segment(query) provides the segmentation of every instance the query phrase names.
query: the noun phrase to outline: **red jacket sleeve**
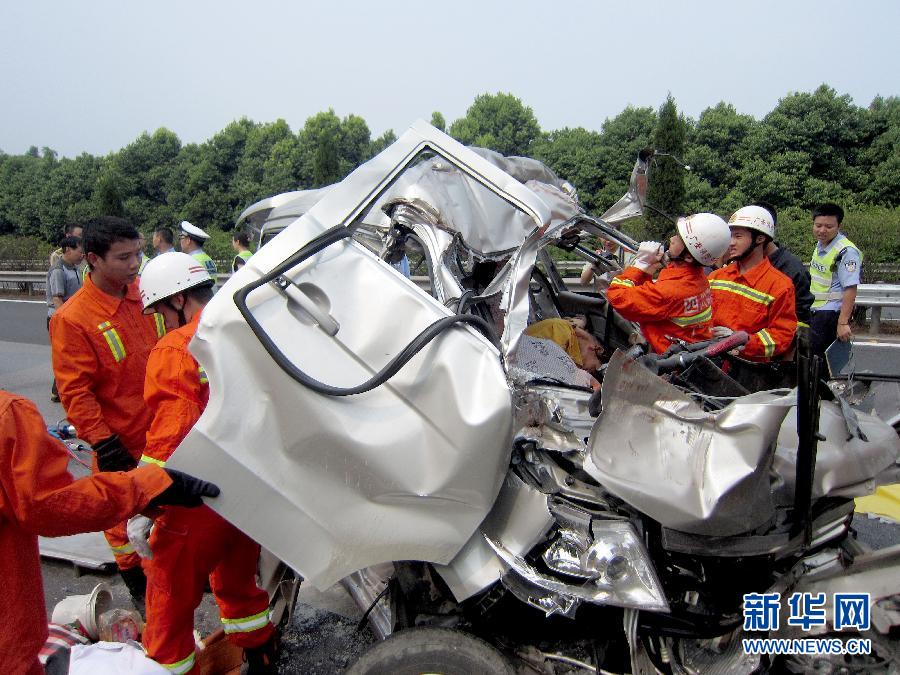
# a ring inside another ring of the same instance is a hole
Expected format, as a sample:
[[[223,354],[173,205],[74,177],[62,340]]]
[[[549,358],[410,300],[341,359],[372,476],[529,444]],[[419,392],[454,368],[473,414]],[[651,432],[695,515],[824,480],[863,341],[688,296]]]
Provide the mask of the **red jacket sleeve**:
[[[796,302],[794,296],[793,285],[789,289],[785,288],[776,295],[775,299],[769,307],[769,321],[766,327],[751,335],[742,352],[743,356],[761,358],[771,358],[787,351],[792,344],[797,327]]]
[[[137,513],[172,483],[166,472],[156,467],[141,468],[127,473],[103,473],[74,481],[68,470],[68,454],[62,444],[48,434],[42,418],[33,403],[23,398],[0,392],[0,513],[3,518],[36,535],[57,536],[107,529]]]
[[[683,296],[666,292],[666,282],[652,283],[652,276],[635,267],[628,267],[612,280],[607,291],[607,300],[626,320],[639,322],[648,320],[657,321],[673,316],[677,316],[683,311]]]
[[[106,423],[95,394],[95,378],[97,373],[101,371],[99,358],[89,340],[80,328],[59,314],[55,314],[51,319],[50,330],[52,362],[60,398],[69,420],[76,427],[79,437],[93,445],[111,436],[112,432]]]
[[[151,352],[148,362],[144,390],[145,402],[154,416],[147,434],[147,441],[141,461],[163,466],[200,417],[202,410],[196,394],[199,384],[198,364],[188,352],[173,347],[159,346]]]

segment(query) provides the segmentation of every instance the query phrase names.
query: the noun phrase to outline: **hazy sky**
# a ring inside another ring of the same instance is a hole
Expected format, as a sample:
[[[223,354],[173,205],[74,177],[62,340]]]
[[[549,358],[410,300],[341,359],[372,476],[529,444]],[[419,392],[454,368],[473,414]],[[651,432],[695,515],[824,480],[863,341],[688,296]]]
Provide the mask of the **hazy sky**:
[[[62,155],[103,154],[123,147],[143,132],[166,126],[186,142],[201,142],[242,115],[263,123],[283,117],[296,132],[310,115],[331,108],[341,117],[353,113],[365,118],[374,137],[391,127],[400,134],[413,120],[439,109],[449,122],[461,116],[479,93],[511,92],[533,109],[543,130],[579,126],[594,129],[629,105],[658,107],[670,90],[681,110],[692,117],[723,99],[759,118],[790,91],[811,91],[823,82],[866,106],[875,95],[900,95],[900,0],[808,0],[591,2],[481,1],[280,2],[273,0],[218,0],[90,1],[0,0],[0,150],[21,154],[31,145],[52,147]]]

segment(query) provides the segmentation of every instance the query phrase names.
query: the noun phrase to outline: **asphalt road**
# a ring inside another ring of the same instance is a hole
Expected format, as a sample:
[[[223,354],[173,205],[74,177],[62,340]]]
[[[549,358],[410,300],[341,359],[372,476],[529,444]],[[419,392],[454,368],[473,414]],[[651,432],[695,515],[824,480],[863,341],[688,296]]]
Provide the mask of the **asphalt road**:
[[[340,672],[356,659],[374,639],[369,631],[357,632],[356,625],[361,613],[338,586],[322,594],[309,587],[302,587],[299,604],[292,623],[284,637],[280,672],[321,674]],[[0,300],[0,387],[27,397],[36,403],[46,422],[52,425],[65,417],[61,406],[48,400],[51,374],[49,341],[46,329],[46,307],[43,302]],[[42,565],[44,577],[44,594],[49,614],[56,603],[67,595],[87,593],[100,581],[107,583],[112,589],[116,606],[129,606],[127,592],[117,574],[88,572],[76,568],[70,563],[45,560]],[[861,540],[873,547],[879,548],[900,543],[900,526],[857,516],[853,522]],[[217,628],[217,611],[211,596],[207,594],[195,617],[197,627],[204,633]],[[84,469],[73,463],[73,473],[80,475]]]

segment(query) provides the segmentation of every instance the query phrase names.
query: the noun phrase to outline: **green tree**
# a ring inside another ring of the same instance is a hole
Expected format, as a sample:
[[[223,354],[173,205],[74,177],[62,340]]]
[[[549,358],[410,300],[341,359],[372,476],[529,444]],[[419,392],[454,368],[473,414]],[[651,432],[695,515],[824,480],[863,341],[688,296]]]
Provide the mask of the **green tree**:
[[[98,215],[102,215],[124,217],[125,213],[124,207],[119,186],[121,181],[121,177],[112,171],[107,171],[99,176],[94,193],[94,199]]]
[[[738,182],[746,156],[746,139],[757,124],[751,116],[739,114],[731,104],[722,102],[703,111],[693,128],[685,147],[684,161],[692,167],[692,172],[685,176],[685,208],[686,212],[713,211],[719,209],[724,198]]]
[[[860,165],[866,169],[861,198],[868,202],[890,206],[900,206],[900,97],[876,97],[869,108],[867,120],[868,136],[872,137],[872,142],[860,152]]]
[[[808,177],[836,183],[854,192],[861,191],[865,182],[864,173],[858,170],[859,150],[871,141],[871,127],[867,125],[865,111],[854,105],[848,95],[838,96],[834,89],[823,84],[812,93],[793,93],[781,99],[777,105],[747,137],[747,157],[773,162],[789,153],[801,153],[808,158]],[[801,198],[806,192],[806,185],[800,185],[795,192]],[[812,204],[802,203],[805,208]]]
[[[232,184],[243,154],[247,140],[257,125],[245,117],[231,123],[205,143],[198,145],[190,144],[183,147],[166,182],[170,206],[175,220],[186,219],[198,226],[205,229],[215,226],[221,229],[230,229],[235,216],[246,204],[241,205]]]
[[[336,136],[326,134],[319,138],[314,150],[312,173],[312,183],[314,187],[322,187],[337,182],[340,178],[340,164],[338,140]]]
[[[0,167],[0,232],[12,232],[24,236],[41,236],[40,222],[41,194],[44,183],[48,176],[48,165],[40,159],[39,155],[29,152],[23,155],[15,155],[5,156]]]
[[[647,200],[654,207],[665,214],[674,217],[682,215],[685,192],[684,187],[684,169],[669,155],[655,158],[651,173]],[[678,115],[674,99],[670,94],[659,111],[657,124],[653,134],[653,145],[657,151],[680,157],[684,152],[685,125]],[[672,227],[671,221],[663,215],[654,211],[647,215],[650,234],[656,239],[661,239]]]
[[[431,117],[430,124],[441,131],[446,132],[446,122],[444,116],[438,111],[433,111]]]
[[[321,112],[307,119],[302,130],[299,132],[301,165],[303,184],[310,187],[321,187],[335,182],[340,179],[340,155],[341,121],[331,108],[330,108],[327,112]]]
[[[295,164],[290,155],[283,152],[285,142],[291,144],[291,150],[296,149],[296,139],[285,119],[280,119],[273,123],[257,125],[249,131],[246,141],[231,183],[231,191],[240,210],[262,198],[284,191],[296,185]],[[268,174],[273,168],[270,162],[274,151],[280,145],[281,149],[277,157],[285,164],[285,171],[291,178],[286,181],[287,176],[281,176],[274,182]],[[271,191],[271,183],[287,182],[288,187]]]
[[[370,159],[371,140],[369,128],[363,118],[350,114],[341,121],[339,139],[339,174],[342,179],[361,164]]]
[[[397,141],[397,137],[392,129],[389,129],[380,136],[372,141],[370,145],[369,156],[373,157],[392,144]]]
[[[453,122],[450,128],[450,135],[465,144],[489,148],[506,155],[528,155],[532,144],[540,133],[540,128],[532,110],[511,94],[507,93],[498,93],[494,95],[486,94],[478,96],[466,112],[466,116]]]
[[[264,177],[262,185],[262,197],[269,196],[297,189],[301,182],[302,172],[300,150],[300,142],[297,136],[292,134],[280,140],[273,145],[264,164]]]
[[[175,216],[174,211],[168,203],[167,183],[181,149],[181,143],[176,134],[165,128],[159,128],[152,135],[144,132],[133,142],[118,152],[110,155],[107,161],[110,172],[115,173],[126,219],[148,232],[158,226],[170,225]]]
[[[767,158],[754,157],[748,160],[743,166],[735,187],[750,200],[765,200],[780,208],[799,203],[803,198],[812,163],[812,159],[808,153],[797,151],[786,151]]]
[[[572,183],[578,190],[580,202],[589,211],[603,211],[604,204],[597,204],[597,196],[604,185],[607,178],[603,172],[601,165],[603,146],[601,134],[580,127],[573,129],[566,128],[542,134],[532,145],[533,156],[547,164],[562,178]]]
[[[640,150],[651,146],[653,132],[657,123],[657,113],[650,107],[635,107],[629,106],[615,117],[606,119],[601,126],[601,146],[599,151],[598,162],[603,182],[596,195],[596,202],[601,212],[612,205],[626,192],[631,173]]]
[[[65,158],[61,159],[46,181],[43,183],[40,200],[40,217],[42,225],[42,233],[46,240],[54,244],[60,236],[64,223],[81,222],[98,215],[97,206],[94,202],[92,196],[99,177],[102,161],[87,153],[83,153],[74,159]]]

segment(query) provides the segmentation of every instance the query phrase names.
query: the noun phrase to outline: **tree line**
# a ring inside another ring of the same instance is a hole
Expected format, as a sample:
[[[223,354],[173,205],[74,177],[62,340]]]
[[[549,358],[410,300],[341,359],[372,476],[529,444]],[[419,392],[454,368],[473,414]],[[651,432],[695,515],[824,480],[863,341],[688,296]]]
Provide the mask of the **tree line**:
[[[877,97],[865,108],[824,84],[813,92],[788,93],[762,120],[739,112],[725,101],[706,109],[695,120],[679,113],[671,95],[658,109],[630,106],[595,129],[573,128],[542,131],[531,108],[510,93],[478,95],[463,117],[447,125],[441,112],[432,113],[431,123],[466,144],[484,146],[508,155],[528,155],[542,160],[577,187],[582,202],[590,213],[599,214],[623,194],[639,149],[652,146],[662,153],[654,161],[650,198],[657,209],[674,216],[708,210],[726,217],[740,206],[761,199],[779,208],[779,237],[805,259],[812,246],[808,210],[821,201],[839,202],[848,213],[847,228],[871,262],[896,262],[900,248],[900,97]],[[397,138],[391,129],[374,139],[364,119],[352,114],[341,119],[331,109],[311,116],[297,133],[283,120],[261,124],[242,117],[202,143],[184,143],[168,128],[143,134],[128,146],[102,157],[84,153],[74,158],[60,158],[52,148],[34,146],[22,155],[0,153],[0,258],[40,240],[55,245],[65,223],[82,221],[102,213],[119,213],[147,231],[185,219],[214,233],[215,246],[227,247],[227,232],[242,209],[261,198],[296,189],[317,187],[336,182]],[[663,237],[671,225],[664,217],[652,216],[628,225],[633,235]]]

